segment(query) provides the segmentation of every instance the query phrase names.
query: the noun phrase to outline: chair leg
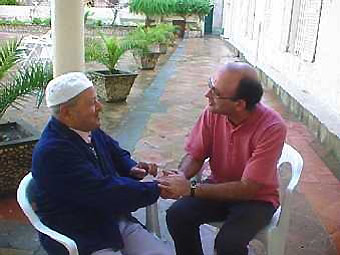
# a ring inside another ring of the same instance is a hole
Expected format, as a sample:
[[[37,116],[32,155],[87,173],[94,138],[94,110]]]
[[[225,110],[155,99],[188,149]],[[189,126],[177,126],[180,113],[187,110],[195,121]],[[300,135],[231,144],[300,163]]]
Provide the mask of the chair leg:
[[[284,255],[285,251],[285,239],[278,235],[278,233],[273,233],[270,235],[268,235],[267,244],[267,255]]]
[[[161,238],[160,228],[158,214],[158,207],[157,202],[147,207],[146,208],[146,226],[148,230],[149,231],[155,234],[160,238]]]

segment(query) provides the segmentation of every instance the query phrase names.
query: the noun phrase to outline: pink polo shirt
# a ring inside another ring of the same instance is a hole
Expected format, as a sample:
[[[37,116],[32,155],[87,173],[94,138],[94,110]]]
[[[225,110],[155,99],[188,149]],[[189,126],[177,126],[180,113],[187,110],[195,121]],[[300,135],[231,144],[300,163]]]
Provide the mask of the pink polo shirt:
[[[241,124],[235,127],[229,122],[227,116],[213,113],[206,108],[203,112],[187,138],[185,150],[194,158],[200,160],[210,158],[211,175],[208,180],[217,183],[239,181],[244,178],[265,185],[258,192],[253,199],[271,202],[276,208],[279,204],[278,184],[277,171],[277,162],[280,157],[286,135],[286,127],[280,115],[264,105],[259,103],[249,117]]]

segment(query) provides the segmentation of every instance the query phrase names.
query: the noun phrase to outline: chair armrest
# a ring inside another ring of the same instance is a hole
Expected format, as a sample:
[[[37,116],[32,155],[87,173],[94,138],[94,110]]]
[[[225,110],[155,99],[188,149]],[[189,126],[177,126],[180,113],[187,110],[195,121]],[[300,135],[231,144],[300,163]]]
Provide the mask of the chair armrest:
[[[68,251],[70,255],[79,255],[76,243],[73,240],[68,237],[57,232],[49,228],[40,221],[34,224],[34,227],[40,232],[48,236],[52,239],[63,245]]]

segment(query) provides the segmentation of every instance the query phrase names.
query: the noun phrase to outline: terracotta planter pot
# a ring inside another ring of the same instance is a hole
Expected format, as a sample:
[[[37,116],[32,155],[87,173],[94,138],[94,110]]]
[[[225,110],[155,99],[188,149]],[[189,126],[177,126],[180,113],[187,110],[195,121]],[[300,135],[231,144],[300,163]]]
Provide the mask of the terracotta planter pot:
[[[27,173],[30,170],[32,162],[32,151],[40,136],[39,132],[35,130],[28,124],[20,120],[21,121],[11,122],[0,124],[0,196],[15,193],[20,181]]]
[[[108,102],[121,102],[125,101],[130,92],[133,84],[138,74],[134,73],[126,72],[118,70],[113,74],[106,70],[92,72],[88,74],[89,77],[93,82],[96,87],[97,91],[98,97]]]
[[[139,54],[133,53],[134,58],[140,69],[145,70],[153,70],[155,67],[157,63],[159,57],[161,53],[157,52],[151,52],[141,56],[137,55]]]
[[[178,32],[177,33],[178,37],[180,38],[184,38],[186,23],[186,21],[184,20],[173,20],[172,22],[174,26],[178,26],[179,28]]]

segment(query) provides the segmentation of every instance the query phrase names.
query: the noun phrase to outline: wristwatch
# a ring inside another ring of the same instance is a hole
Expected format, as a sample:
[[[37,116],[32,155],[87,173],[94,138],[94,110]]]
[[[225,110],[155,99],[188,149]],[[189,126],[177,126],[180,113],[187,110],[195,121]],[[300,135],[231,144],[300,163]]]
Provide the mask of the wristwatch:
[[[195,193],[197,186],[197,182],[194,180],[193,179],[190,183],[190,195],[191,197],[195,197]]]

